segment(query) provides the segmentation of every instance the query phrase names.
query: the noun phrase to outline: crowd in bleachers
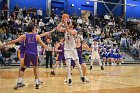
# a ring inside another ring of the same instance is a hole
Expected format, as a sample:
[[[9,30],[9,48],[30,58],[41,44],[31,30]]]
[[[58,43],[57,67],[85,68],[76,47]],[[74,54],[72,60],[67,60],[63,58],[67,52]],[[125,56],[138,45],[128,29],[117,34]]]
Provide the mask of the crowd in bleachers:
[[[73,17],[75,16],[71,16],[69,21],[75,20],[78,24],[77,28],[75,29],[78,31],[78,35],[85,41],[90,45],[91,45],[93,40],[96,39],[100,42],[99,43],[106,45],[106,44],[110,46],[114,46],[118,45],[123,48],[127,49],[131,49],[131,52],[135,54],[137,56],[139,56],[140,46],[140,37],[137,37],[140,35],[135,31],[136,30],[132,27],[128,29],[125,28],[125,19],[124,21],[123,17],[117,17],[109,16],[107,13],[104,17],[104,18],[95,17],[95,21],[93,23],[93,19],[91,17],[92,13],[89,17],[89,20],[85,20],[85,19],[80,17],[78,18]],[[14,11],[10,12],[10,14],[7,10],[9,9],[5,6],[3,11],[0,11],[0,39],[1,41],[6,40],[11,40],[15,39],[21,35],[25,33],[26,33],[26,29],[27,25],[31,22],[35,24],[37,29],[37,33],[39,34],[49,31],[58,25],[61,20],[61,19],[59,16],[52,13],[53,14],[43,14],[43,12],[41,8],[38,10],[35,8],[33,8],[26,10],[26,8],[20,8],[17,4],[14,8]],[[51,35],[48,35],[48,36],[44,38],[44,41],[49,38],[54,45],[59,39],[59,36],[63,36],[63,33],[60,33],[56,31],[56,32]],[[138,25],[139,21],[134,21],[133,19],[133,22],[137,22]],[[1,54],[0,57],[1,59]],[[93,25],[94,23],[94,27]]]

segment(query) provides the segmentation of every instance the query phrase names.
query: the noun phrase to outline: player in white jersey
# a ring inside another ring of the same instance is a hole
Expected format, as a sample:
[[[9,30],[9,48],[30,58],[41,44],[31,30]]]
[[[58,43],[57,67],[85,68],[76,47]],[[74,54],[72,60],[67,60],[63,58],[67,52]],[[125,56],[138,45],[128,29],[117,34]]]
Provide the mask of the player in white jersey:
[[[79,60],[76,48],[76,45],[75,38],[77,34],[77,31],[74,29],[78,26],[77,25],[74,21],[70,23],[69,21],[69,24],[67,20],[69,19],[65,19],[64,25],[65,23],[65,28],[62,28],[62,24],[64,23],[60,23],[57,27],[57,30],[65,33],[65,37],[64,48],[64,54],[67,64],[68,79],[68,85],[71,85],[72,84],[71,73],[71,67],[70,69],[71,65],[71,60],[74,60],[77,66],[81,76],[80,79],[83,81],[81,82],[85,82],[85,77],[84,79],[83,75],[80,64],[79,65]]]
[[[90,69],[91,71],[93,64],[93,62],[96,58],[98,60],[100,67],[101,65],[101,70],[104,70],[103,65],[100,58],[99,51],[99,46],[97,41],[95,40],[94,40],[92,45],[91,46],[92,51],[91,58],[91,64]]]

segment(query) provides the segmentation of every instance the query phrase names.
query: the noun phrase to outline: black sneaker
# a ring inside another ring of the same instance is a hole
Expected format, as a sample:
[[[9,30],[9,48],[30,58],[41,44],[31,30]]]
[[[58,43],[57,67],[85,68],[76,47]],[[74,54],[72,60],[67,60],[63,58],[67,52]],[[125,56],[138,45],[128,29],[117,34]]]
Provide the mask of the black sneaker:
[[[89,70],[92,70],[92,66],[91,65]]]
[[[68,85],[71,86],[72,84],[72,80],[70,78],[68,81]]]
[[[80,77],[81,81],[84,83],[85,82],[85,78],[84,77]]]
[[[14,90],[16,90],[20,87],[24,87],[26,85],[23,83],[17,83],[17,84],[14,88]]]
[[[54,71],[51,71],[51,75],[55,75]]]
[[[103,66],[101,66],[101,70],[104,70]]]
[[[36,84],[35,89],[39,89],[39,84]]]

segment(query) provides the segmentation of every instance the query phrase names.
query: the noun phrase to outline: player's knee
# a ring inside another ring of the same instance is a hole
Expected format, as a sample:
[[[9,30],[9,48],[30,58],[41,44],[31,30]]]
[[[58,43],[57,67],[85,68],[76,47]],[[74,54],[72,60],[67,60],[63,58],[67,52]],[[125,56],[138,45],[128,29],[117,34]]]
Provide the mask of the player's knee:
[[[22,68],[19,70],[24,72],[26,68]]]

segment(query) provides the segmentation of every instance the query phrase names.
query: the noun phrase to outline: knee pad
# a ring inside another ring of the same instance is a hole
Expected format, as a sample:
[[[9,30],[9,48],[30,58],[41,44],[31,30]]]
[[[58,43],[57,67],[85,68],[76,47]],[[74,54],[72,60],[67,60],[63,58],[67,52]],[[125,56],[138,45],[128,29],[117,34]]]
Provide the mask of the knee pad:
[[[26,68],[22,68],[19,70],[24,72]]]

